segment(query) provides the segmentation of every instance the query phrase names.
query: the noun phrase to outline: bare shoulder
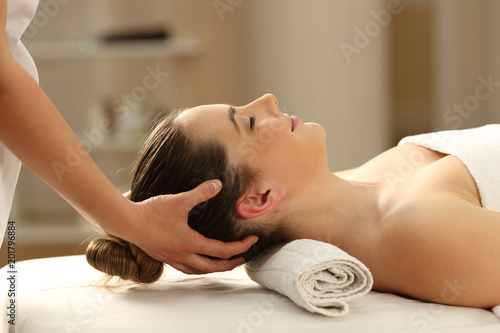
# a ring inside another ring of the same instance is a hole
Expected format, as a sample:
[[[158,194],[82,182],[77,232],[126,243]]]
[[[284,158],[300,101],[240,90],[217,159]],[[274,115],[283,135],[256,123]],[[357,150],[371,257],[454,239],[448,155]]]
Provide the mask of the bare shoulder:
[[[381,290],[399,293],[421,299],[447,304],[483,307],[488,307],[500,304],[500,290],[497,285],[500,280],[500,219],[500,213],[487,210],[455,197],[445,194],[436,194],[415,201],[398,210],[384,226],[378,247],[379,265],[376,270],[375,287]]]

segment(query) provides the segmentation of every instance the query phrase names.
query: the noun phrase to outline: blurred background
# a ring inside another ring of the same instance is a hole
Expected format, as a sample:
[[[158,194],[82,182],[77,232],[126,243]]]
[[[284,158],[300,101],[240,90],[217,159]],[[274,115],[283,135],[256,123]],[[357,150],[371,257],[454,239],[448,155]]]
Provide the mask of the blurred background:
[[[282,111],[323,125],[326,130],[330,168],[334,171],[355,167],[394,145],[404,136],[443,129],[458,129],[500,122],[500,28],[500,2],[492,0],[248,0],[41,0],[37,14],[23,38],[38,67],[41,86],[56,105],[101,169],[122,192],[129,190],[132,164],[148,125],[157,113],[178,108],[214,103],[245,104],[267,92],[275,94]],[[17,225],[17,260],[83,253],[88,238],[95,231],[65,201],[27,169],[22,168],[11,218]]]

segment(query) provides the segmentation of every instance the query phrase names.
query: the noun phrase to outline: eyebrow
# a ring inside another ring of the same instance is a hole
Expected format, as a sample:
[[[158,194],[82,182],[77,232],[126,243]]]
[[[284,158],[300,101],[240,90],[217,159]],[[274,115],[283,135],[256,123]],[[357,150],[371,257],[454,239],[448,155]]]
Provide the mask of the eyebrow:
[[[230,106],[229,106],[228,110],[229,118],[234,125],[239,134],[240,133],[240,129],[236,121],[234,116],[235,112],[235,111],[234,107]]]

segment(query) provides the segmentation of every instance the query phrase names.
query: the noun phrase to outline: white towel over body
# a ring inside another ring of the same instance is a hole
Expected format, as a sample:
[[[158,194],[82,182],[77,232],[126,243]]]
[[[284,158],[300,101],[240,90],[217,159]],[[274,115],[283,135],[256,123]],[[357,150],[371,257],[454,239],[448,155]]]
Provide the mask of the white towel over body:
[[[300,239],[272,249],[258,256],[246,264],[246,271],[250,278],[261,285],[285,295],[298,305],[311,312],[316,312],[328,316],[341,316],[349,312],[348,300],[361,296],[369,292],[373,284],[373,279],[367,267],[358,260],[333,245],[318,241],[306,239]]]
[[[491,124],[473,129],[447,131],[424,134],[404,138],[399,144],[408,143],[413,143],[440,152],[453,155],[457,157],[467,166],[477,185],[481,198],[482,207],[493,211],[500,212],[500,124]],[[500,319],[500,305],[492,309],[493,311]]]
[[[482,206],[487,209],[500,212],[500,124],[491,124],[476,128],[461,130],[454,130],[431,133],[407,137],[401,140],[399,145],[406,143],[412,143],[437,151],[447,154],[453,155],[460,159],[468,168],[476,183],[481,197]]]

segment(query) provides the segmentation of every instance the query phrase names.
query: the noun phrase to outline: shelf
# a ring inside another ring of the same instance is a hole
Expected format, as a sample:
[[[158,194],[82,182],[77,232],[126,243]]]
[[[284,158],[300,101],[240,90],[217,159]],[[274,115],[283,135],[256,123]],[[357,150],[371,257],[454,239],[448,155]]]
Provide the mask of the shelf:
[[[97,40],[89,40],[84,43],[75,43],[60,41],[26,42],[26,46],[33,58],[38,61],[44,60],[48,61],[65,60],[84,60],[107,59],[147,59],[191,57],[199,55],[201,51],[201,43],[198,39],[192,38],[182,38],[180,39],[169,39],[165,41],[152,41],[134,42],[106,44]]]

